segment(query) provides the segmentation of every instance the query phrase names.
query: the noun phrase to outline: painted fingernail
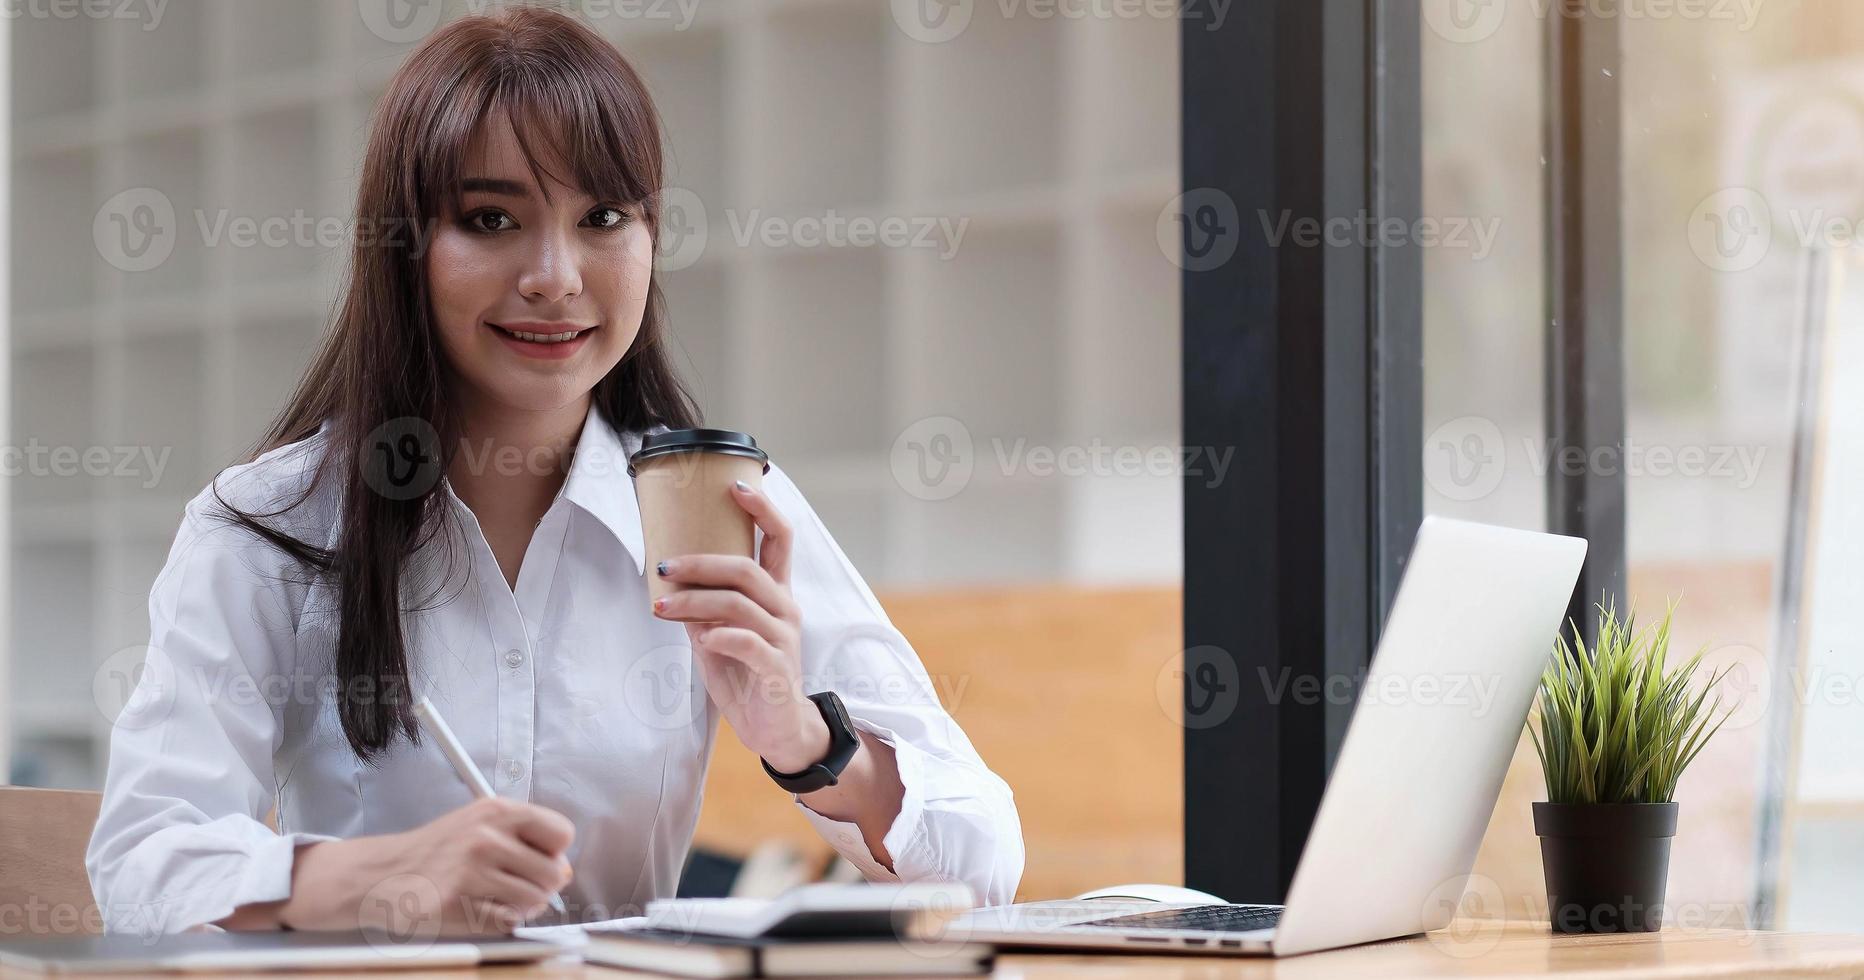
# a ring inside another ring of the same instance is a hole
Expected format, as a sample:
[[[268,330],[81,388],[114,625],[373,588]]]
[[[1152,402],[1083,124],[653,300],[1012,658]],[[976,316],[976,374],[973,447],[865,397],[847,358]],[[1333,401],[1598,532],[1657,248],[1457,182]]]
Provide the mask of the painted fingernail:
[[[666,597],[655,598],[653,602],[653,607],[656,612],[660,612],[664,611],[667,600]]]
[[[670,574],[670,562],[662,560],[658,562],[656,567],[659,575],[664,576]]]
[[[735,482],[735,488],[741,492],[750,493],[752,489],[746,481],[740,480]]]

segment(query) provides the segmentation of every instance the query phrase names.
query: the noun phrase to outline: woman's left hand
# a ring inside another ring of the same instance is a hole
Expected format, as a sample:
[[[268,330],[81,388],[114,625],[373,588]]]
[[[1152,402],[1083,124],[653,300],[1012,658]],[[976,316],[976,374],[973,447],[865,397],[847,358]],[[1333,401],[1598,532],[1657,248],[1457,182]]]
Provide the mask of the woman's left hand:
[[[731,491],[734,500],[747,511],[764,534],[758,560],[732,555],[696,554],[671,557],[651,572],[686,587],[655,602],[656,616],[685,624],[703,683],[743,744],[781,772],[796,772],[826,756],[830,740],[826,724],[801,687],[801,615],[789,587],[792,532],[787,522],[761,491],[742,483]]]

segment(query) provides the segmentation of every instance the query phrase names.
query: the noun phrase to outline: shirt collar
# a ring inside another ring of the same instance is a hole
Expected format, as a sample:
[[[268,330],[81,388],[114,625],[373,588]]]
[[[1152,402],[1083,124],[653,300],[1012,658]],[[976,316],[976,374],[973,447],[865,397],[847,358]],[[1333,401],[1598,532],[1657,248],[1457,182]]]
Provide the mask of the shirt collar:
[[[637,574],[645,574],[645,550],[641,519],[633,479],[627,471],[628,458],[639,446],[644,434],[637,432],[616,432],[593,402],[585,419],[562,495],[605,525],[632,557]]]
[[[645,548],[638,503],[632,478],[627,471],[628,458],[640,446],[644,432],[616,432],[593,402],[585,418],[569,473],[557,496],[566,498],[605,525],[629,553],[638,574],[645,574]],[[466,510],[443,475],[441,485],[461,510]],[[320,426],[319,433],[326,433],[330,422],[326,419]],[[667,431],[666,425],[655,425],[649,432]],[[336,540],[334,527],[331,542]]]

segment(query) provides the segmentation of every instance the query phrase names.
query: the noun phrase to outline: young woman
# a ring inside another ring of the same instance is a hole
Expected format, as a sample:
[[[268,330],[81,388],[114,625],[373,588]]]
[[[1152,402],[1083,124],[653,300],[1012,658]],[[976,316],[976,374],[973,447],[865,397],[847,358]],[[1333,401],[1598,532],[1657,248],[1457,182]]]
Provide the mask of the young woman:
[[[102,811],[86,859],[96,899],[111,930],[406,927],[412,915],[450,932],[507,931],[519,922],[585,921],[639,913],[647,901],[674,894],[699,813],[702,786],[720,716],[829,844],[873,881],[962,880],[987,904],[1012,901],[1024,853],[1012,795],[937,702],[922,664],[781,466],[735,497],[762,533],[757,559],[691,554],[645,569],[642,520],[625,462],[647,433],[695,426],[697,414],[669,364],[661,299],[652,274],[663,156],[654,109],[640,79],[612,46],[573,18],[540,8],[514,7],[449,23],[411,53],[378,105],[361,177],[352,276],[333,331],[252,460],[226,469],[190,503],[150,598],[151,638],[143,676],[113,735]],[[429,696],[497,795],[477,802],[410,709]],[[688,587],[653,609],[644,576],[661,575]],[[846,705],[840,726],[823,691]],[[568,914],[546,912],[559,891]]]

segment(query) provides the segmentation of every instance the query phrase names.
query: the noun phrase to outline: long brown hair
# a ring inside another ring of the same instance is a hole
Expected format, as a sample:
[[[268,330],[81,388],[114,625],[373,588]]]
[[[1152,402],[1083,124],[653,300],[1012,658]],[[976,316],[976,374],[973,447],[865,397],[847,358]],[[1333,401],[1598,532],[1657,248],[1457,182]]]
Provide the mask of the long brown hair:
[[[612,44],[571,16],[545,7],[515,6],[454,20],[423,41],[397,70],[375,111],[355,209],[359,229],[406,229],[409,234],[358,234],[344,298],[312,364],[247,460],[313,436],[328,422],[324,453],[304,494],[276,511],[242,512],[214,491],[229,520],[261,536],[336,589],[335,667],[341,724],[352,750],[366,763],[390,745],[398,732],[418,740],[409,691],[402,602],[411,557],[442,529],[449,508],[438,481],[416,494],[385,494],[372,489],[366,462],[386,432],[417,428],[440,437],[423,441],[422,462],[445,474],[459,443],[459,423],[443,386],[448,376],[433,327],[423,246],[449,207],[458,214],[464,154],[479,124],[495,111],[506,112],[540,187],[545,173],[532,150],[536,138],[572,171],[563,181],[596,197],[637,205],[657,242],[663,151],[656,113],[643,82]],[[640,332],[621,362],[593,388],[593,407],[618,431],[698,426],[700,413],[666,356],[664,299],[657,282],[651,284]],[[340,531],[330,547],[304,541],[264,522],[302,504],[327,479],[342,487]],[[379,696],[352,696],[365,688]]]

